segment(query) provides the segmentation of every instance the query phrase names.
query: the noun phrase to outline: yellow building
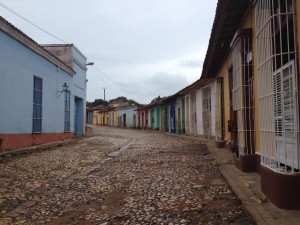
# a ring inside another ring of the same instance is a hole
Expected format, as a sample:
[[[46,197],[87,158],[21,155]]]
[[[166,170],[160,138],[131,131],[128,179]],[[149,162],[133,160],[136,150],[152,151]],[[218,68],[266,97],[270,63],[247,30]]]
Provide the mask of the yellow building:
[[[100,125],[104,126],[108,125],[108,111],[107,107],[103,105],[100,105],[93,108],[93,124],[96,125]]]
[[[208,48],[200,81],[209,81],[207,85],[200,88],[199,92],[202,114],[200,128],[208,131],[215,136],[217,142],[226,142],[235,152],[235,165],[243,172],[256,172],[260,174],[262,191],[277,207],[289,209],[300,209],[300,146],[299,123],[299,52],[298,47],[300,43],[300,1],[290,0],[254,0],[250,1],[232,0],[219,0]]]

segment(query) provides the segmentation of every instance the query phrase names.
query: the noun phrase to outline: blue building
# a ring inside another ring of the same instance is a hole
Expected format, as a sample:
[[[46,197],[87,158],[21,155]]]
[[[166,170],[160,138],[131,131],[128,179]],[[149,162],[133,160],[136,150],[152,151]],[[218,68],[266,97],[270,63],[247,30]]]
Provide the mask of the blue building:
[[[5,20],[4,18],[0,17],[0,71],[1,75],[0,90],[0,151],[7,151],[19,148],[61,140],[84,134],[85,117],[86,87],[86,58],[73,44],[63,45],[52,45],[42,46],[38,44],[21,31]]]
[[[137,106],[135,105],[130,105],[126,106],[120,106],[120,115],[122,123],[121,126],[124,127],[133,128],[137,128],[138,121],[137,120]]]
[[[169,129],[171,133],[176,133],[176,95],[172,97],[170,103],[170,127]]]

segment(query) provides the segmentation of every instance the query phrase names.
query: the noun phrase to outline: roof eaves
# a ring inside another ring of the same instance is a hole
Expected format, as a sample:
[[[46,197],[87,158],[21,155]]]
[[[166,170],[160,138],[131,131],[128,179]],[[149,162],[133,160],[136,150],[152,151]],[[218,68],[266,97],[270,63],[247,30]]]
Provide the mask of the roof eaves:
[[[219,0],[217,4],[215,17],[214,22],[212,28],[209,44],[203,66],[201,77],[202,78],[214,77],[220,68],[226,57],[230,52],[230,43],[237,29],[240,25],[241,21],[244,19],[244,15],[248,10],[250,5],[250,1],[230,0]]]
[[[72,68],[67,65],[61,60],[57,57],[45,49],[40,45],[24,33],[19,29],[17,28],[2,17],[0,15],[0,30],[4,32],[8,35],[38,54],[40,55],[52,63],[64,70],[72,76],[74,76],[76,73]]]

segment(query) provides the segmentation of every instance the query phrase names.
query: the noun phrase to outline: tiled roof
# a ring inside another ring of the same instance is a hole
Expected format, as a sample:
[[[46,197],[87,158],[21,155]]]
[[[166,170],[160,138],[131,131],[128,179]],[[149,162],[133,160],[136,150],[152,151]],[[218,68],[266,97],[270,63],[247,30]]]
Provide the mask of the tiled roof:
[[[240,25],[248,9],[252,2],[248,0],[219,0],[217,5],[215,17],[210,37],[209,44],[203,66],[202,74],[200,79],[216,76],[221,66],[224,62],[229,52],[230,48],[230,44],[233,37],[236,31]]]

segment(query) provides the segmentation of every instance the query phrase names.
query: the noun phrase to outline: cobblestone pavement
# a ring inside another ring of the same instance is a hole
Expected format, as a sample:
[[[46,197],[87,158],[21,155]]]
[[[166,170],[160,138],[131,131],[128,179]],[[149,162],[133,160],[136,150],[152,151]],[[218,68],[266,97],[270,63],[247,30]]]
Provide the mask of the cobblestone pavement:
[[[255,224],[244,210],[239,201],[223,178],[213,157],[205,146],[200,141],[192,140],[158,132],[102,127],[95,127],[89,130],[86,137],[77,139],[69,144],[46,150],[17,156],[1,156],[0,161],[0,224],[47,224],[51,225],[66,224],[98,224],[102,225],[119,224],[137,224],[144,225],[159,224],[163,225],[208,224]]]

